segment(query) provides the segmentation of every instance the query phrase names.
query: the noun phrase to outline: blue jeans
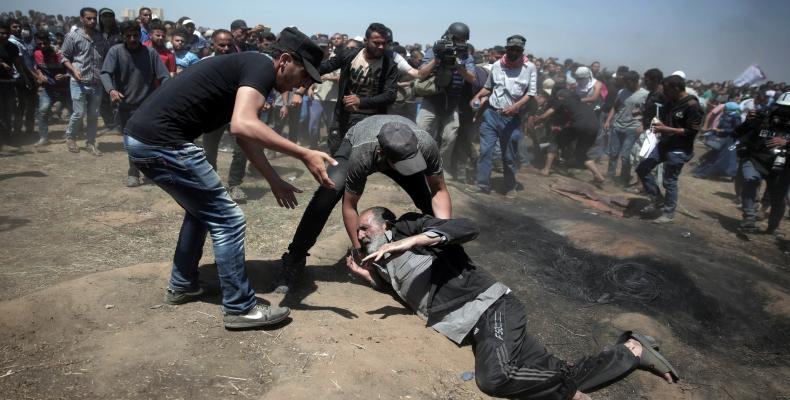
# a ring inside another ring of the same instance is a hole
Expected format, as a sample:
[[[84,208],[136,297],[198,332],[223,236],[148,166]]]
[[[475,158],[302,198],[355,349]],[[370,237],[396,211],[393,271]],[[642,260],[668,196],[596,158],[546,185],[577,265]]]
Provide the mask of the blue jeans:
[[[38,91],[38,107],[36,113],[36,123],[38,127],[39,138],[44,140],[48,139],[48,122],[47,120],[50,112],[51,100],[48,90],[42,87]]]
[[[309,106],[309,121],[308,125],[309,139],[309,144],[310,148],[317,148],[319,143],[321,122],[324,113],[323,102],[316,99],[311,99]]]
[[[757,208],[756,199],[761,180],[766,179],[767,191],[771,206],[771,210],[768,220],[768,230],[773,230],[777,229],[783,217],[786,206],[786,200],[790,186],[790,169],[786,166],[780,171],[771,170],[767,175],[763,175],[754,165],[753,161],[747,159],[742,161],[740,170],[743,178],[743,184],[741,192],[742,198],[743,219],[749,221],[755,221],[757,214]]]
[[[480,154],[477,165],[477,184],[481,189],[491,190],[490,180],[492,165],[492,161],[495,145],[498,141],[502,150],[504,175],[504,189],[506,193],[516,187],[515,173],[517,172],[516,155],[521,134],[521,121],[519,116],[505,116],[492,109],[485,109],[480,130]]]
[[[616,174],[618,159],[622,160],[620,176],[625,183],[629,182],[631,178],[631,168],[630,154],[638,136],[636,129],[623,129],[613,128],[609,137],[609,146],[607,154],[609,158],[608,167],[608,175],[614,177]]]
[[[659,147],[656,147],[647,158],[640,162],[636,169],[638,175],[643,184],[644,189],[653,202],[657,202],[661,198],[661,193],[656,181],[656,177],[651,173],[654,168],[662,163],[664,164],[662,180],[665,191],[663,213],[668,216],[672,217],[677,206],[678,192],[678,179],[684,164],[688,162],[693,157],[693,153],[688,153],[680,150],[670,151],[659,151]]]
[[[73,107],[73,111],[68,123],[66,131],[66,138],[74,140],[76,137],[76,130],[80,123],[83,117],[86,117],[86,132],[85,130],[86,143],[91,144],[95,143],[100,105],[101,105],[102,92],[101,85],[97,83],[92,85],[78,82],[73,79],[70,82],[70,88]]]
[[[207,160],[203,149],[191,143],[173,147],[146,145],[125,132],[124,143],[130,159],[144,175],[168,193],[186,211],[175,252],[170,282],[171,287],[178,290],[189,290],[198,288],[198,267],[207,233],[211,235],[222,294],[223,307],[227,314],[243,314],[252,309],[257,302],[246,273],[244,245],[246,224],[243,212],[229,196],[219,177]]]

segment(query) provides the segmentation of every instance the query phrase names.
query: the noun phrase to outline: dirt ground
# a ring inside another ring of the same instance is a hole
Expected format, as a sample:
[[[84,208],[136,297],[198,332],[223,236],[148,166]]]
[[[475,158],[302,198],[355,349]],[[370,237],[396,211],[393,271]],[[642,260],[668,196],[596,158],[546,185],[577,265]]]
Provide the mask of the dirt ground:
[[[222,329],[217,277],[209,242],[204,252],[200,275],[210,293],[204,300],[180,306],[162,305],[172,254],[183,212],[164,192],[152,185],[125,189],[126,157],[118,135],[99,138],[104,157],[68,153],[61,142],[35,151],[31,139],[6,148],[0,158],[0,243],[0,399],[102,399],[106,398],[199,399],[236,398],[289,399],[487,399],[462,373],[475,370],[470,346],[459,347],[430,329],[390,294],[374,291],[349,274],[341,261],[349,244],[337,209],[308,260],[308,269],[295,292],[283,297],[269,292],[270,285],[305,205],[317,185],[297,161],[283,157],[273,161],[282,175],[304,190],[297,210],[278,209],[264,180],[249,175],[244,186],[251,200],[242,206],[248,221],[246,248],[249,274],[262,300],[292,306],[292,319],[277,328],[263,331],[232,332]],[[674,226],[657,226],[636,218],[622,218],[602,213],[549,191],[551,183],[573,181],[565,176],[542,177],[525,171],[519,178],[526,188],[512,201],[499,194],[471,195],[460,184],[450,183],[455,215],[475,219],[483,234],[466,248],[472,257],[510,287],[527,306],[530,332],[553,352],[569,360],[601,350],[627,328],[658,337],[664,355],[679,369],[683,381],[670,386],[648,372],[637,371],[623,380],[591,394],[594,399],[789,399],[790,391],[790,242],[765,235],[736,236],[740,216],[729,183],[697,180],[685,173],[681,180],[681,203],[688,213],[678,216]],[[399,213],[413,209],[404,193],[381,175],[371,179],[360,206],[385,205]],[[220,153],[220,174],[225,179],[231,156]],[[607,191],[641,201],[612,186]],[[781,230],[790,234],[787,220]]]

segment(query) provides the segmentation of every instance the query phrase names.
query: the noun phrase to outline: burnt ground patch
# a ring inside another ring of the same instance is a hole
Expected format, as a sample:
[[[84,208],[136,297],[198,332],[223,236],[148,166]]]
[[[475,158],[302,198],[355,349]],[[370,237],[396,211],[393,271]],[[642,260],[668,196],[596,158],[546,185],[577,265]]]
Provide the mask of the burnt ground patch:
[[[701,243],[672,241],[666,257],[617,258],[577,248],[564,237],[545,227],[542,219],[558,211],[550,205],[544,205],[541,219],[502,207],[473,210],[474,220],[481,224],[481,236],[469,247],[471,255],[527,302],[530,313],[544,311],[590,314],[596,308],[613,307],[621,312],[640,312],[669,325],[682,341],[701,351],[751,366],[788,366],[790,362],[783,356],[790,352],[790,319],[766,313],[762,306],[769,300],[754,289],[753,281],[776,278],[772,274],[751,270],[737,259],[727,261],[721,255],[711,258]],[[535,295],[535,288],[540,288],[556,296]],[[587,326],[580,329],[595,330],[594,324],[587,318]],[[639,225],[632,225],[629,229],[639,229]],[[748,278],[738,270],[750,273]],[[608,240],[618,240],[616,235]],[[643,229],[655,229],[649,225]],[[687,260],[679,263],[678,258]]]

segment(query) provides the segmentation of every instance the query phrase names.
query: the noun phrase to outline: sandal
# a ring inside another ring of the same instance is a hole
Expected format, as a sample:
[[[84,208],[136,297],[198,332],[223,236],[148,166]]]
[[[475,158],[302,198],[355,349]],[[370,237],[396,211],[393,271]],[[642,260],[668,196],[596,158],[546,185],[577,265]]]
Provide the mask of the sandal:
[[[680,381],[679,375],[677,371],[659,352],[659,346],[657,342],[653,337],[629,331],[625,331],[617,340],[617,344],[621,344],[631,339],[638,341],[642,346],[643,349],[641,357],[639,357],[639,368],[655,373],[662,377],[666,373],[670,374],[674,382]]]

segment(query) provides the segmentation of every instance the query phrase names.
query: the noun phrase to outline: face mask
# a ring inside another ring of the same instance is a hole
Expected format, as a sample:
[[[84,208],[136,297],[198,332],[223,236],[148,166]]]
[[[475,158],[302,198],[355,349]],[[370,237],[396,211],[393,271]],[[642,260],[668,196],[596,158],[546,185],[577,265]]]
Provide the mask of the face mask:
[[[519,57],[515,54],[507,53],[506,56],[507,60],[513,62],[511,61],[516,61],[518,58]]]

